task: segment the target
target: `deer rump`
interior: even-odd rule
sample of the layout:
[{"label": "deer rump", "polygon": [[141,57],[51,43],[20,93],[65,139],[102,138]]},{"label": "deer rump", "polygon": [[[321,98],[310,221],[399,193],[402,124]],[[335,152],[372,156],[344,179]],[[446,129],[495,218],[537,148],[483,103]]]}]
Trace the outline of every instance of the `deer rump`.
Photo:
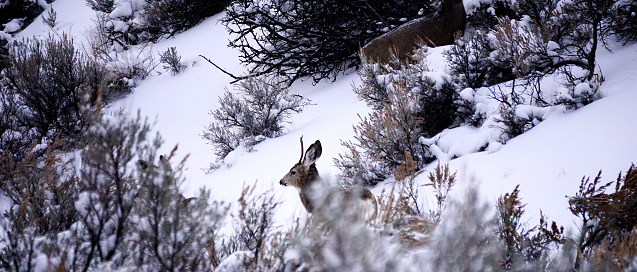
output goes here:
[{"label": "deer rump", "polygon": [[416,19],[402,25],[395,29],[376,38],[364,46],[361,50],[361,59],[375,63],[386,64],[390,64],[390,58],[392,54],[397,57],[400,62],[408,63],[412,55],[414,50],[421,46],[425,45],[432,47],[453,44],[457,32],[463,32],[466,24],[466,14],[462,0],[445,0],[442,4],[442,9],[428,16]]}]

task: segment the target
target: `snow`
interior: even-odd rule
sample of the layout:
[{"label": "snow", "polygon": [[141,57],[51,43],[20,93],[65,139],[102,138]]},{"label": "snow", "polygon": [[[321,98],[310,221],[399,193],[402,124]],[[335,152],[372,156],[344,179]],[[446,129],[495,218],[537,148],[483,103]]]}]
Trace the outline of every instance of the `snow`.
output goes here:
[{"label": "snow", "polygon": [[129,17],[133,15],[133,11],[132,4],[131,2],[123,2],[108,15],[112,18]]},{"label": "snow", "polygon": [[12,33],[17,31],[21,29],[22,27],[23,19],[14,19],[9,22],[5,24],[3,24],[4,28],[3,32],[8,33]]},{"label": "snow", "polygon": [[[173,76],[168,73],[155,74],[139,82],[133,93],[111,106],[110,111],[124,108],[130,113],[140,112],[155,122],[154,129],[161,133],[165,143],[161,152],[168,154],[174,145],[179,145],[178,157],[189,155],[185,176],[187,181],[183,188],[191,195],[202,186],[212,189],[212,197],[217,200],[233,202],[240,198],[243,184],[255,184],[257,192],[272,190],[281,204],[277,212],[277,224],[288,225],[296,218],[307,216],[295,189],[277,184],[282,176],[299,160],[301,135],[306,144],[319,139],[323,146],[323,154],[316,164],[324,180],[335,180],[338,172],[332,161],[347,150],[339,143],[353,139],[354,133],[352,127],[372,110],[352,92],[352,85],[361,85],[359,77],[354,73],[342,76],[335,82],[321,82],[313,86],[310,81],[294,83],[290,91],[310,99],[313,105],[306,107],[302,113],[294,116],[284,135],[264,141],[253,147],[253,151],[237,150],[227,159],[231,166],[223,167],[208,175],[204,171],[215,158],[212,148],[200,135],[213,118],[208,113],[218,106],[218,98],[227,89],[232,90],[231,79],[198,56],[206,56],[223,68],[236,75],[246,74],[246,69],[238,62],[239,51],[226,47],[230,37],[219,20],[223,13],[208,19],[192,29],[154,44],[150,50],[156,54],[174,46],[188,67],[183,73]],[[637,44],[630,44],[623,47],[613,48],[613,54],[600,47],[599,64],[606,80],[601,86],[601,99],[577,110],[566,112],[559,108],[548,111],[532,107],[520,107],[516,113],[519,117],[534,117],[544,120],[529,131],[503,144],[494,140],[499,133],[496,127],[469,128],[461,127],[447,130],[438,137],[424,140],[434,144],[432,150],[458,174],[459,181],[450,195],[458,199],[468,187],[476,184],[485,198],[493,204],[499,195],[512,191],[519,183],[521,200],[527,204],[524,221],[536,224],[540,211],[562,226],[575,230],[579,222],[569,211],[567,197],[576,194],[582,176],[594,176],[602,168],[604,180],[611,180],[637,160]],[[50,5],[57,11],[58,24],[54,31],[71,33],[79,44],[86,41],[85,32],[93,24],[94,12],[79,0],[57,0]],[[463,99],[476,101],[478,112],[488,113],[496,110],[486,98],[488,89],[465,89],[460,94]],[[448,71],[442,53],[447,46],[428,50],[428,66],[439,78]],[[38,18],[15,37],[47,36],[51,30]],[[391,186],[389,181],[371,189],[376,195]],[[81,211],[88,200],[88,195],[81,195],[76,207]],[[590,86],[575,87],[575,95],[590,91]],[[477,7],[480,0],[464,1],[466,7]],[[122,16],[130,11],[121,7],[114,16]],[[571,97],[556,87],[556,96]],[[434,162],[424,170],[431,170],[439,162]],[[419,180],[426,182],[424,173]]]}]

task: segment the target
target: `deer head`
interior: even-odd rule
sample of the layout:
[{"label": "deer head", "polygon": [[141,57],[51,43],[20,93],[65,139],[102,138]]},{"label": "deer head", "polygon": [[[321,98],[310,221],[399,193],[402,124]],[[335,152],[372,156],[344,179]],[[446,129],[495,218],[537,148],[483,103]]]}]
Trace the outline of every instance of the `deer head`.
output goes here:
[{"label": "deer head", "polygon": [[[322,147],[320,141],[316,141],[304,152],[302,136],[301,138],[301,156],[299,160],[280,181],[280,184],[284,186],[293,186],[299,189],[299,195],[302,203],[308,212],[312,212],[314,208],[310,191],[313,183],[319,180],[319,175],[315,163],[322,153]],[[375,219],[377,212],[377,204],[374,195],[366,188],[359,186],[355,186],[346,189],[342,189],[338,195],[343,198],[345,205],[349,205],[351,200],[360,201],[367,206],[361,213],[362,218],[369,221]]]},{"label": "deer head", "polygon": [[302,136],[300,140],[301,144],[301,156],[299,160],[280,181],[280,184],[284,186],[293,186],[299,189],[299,193],[301,197],[302,202],[306,209],[310,212],[312,211],[312,206],[307,195],[307,191],[313,182],[319,179],[319,175],[315,163],[322,153],[322,147],[319,140],[316,141],[304,152]]}]

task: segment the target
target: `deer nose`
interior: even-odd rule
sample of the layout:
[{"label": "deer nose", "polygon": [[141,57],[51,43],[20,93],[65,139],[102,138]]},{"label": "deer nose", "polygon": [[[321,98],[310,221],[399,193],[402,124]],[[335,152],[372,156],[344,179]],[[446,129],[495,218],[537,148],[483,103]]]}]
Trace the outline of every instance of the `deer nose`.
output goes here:
[{"label": "deer nose", "polygon": [[280,185],[284,186],[288,186],[287,185],[283,180],[280,180]]}]

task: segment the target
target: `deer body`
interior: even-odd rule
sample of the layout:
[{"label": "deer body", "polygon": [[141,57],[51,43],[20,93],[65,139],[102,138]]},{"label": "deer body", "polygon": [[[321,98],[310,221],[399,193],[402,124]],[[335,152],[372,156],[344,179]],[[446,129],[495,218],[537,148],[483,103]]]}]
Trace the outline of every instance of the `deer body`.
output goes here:
[{"label": "deer body", "polygon": [[442,9],[431,15],[413,20],[371,41],[361,49],[361,57],[375,63],[390,64],[390,57],[392,53],[402,62],[408,62],[412,55],[414,50],[423,45],[433,47],[452,44],[456,33],[464,31],[466,20],[466,14],[462,0],[443,0]]},{"label": "deer body", "polygon": [[[307,212],[312,212],[315,207],[313,201],[311,189],[313,184],[320,182],[320,178],[315,162],[320,156],[322,152],[322,147],[320,141],[317,141],[311,145],[303,156],[303,143],[301,138],[301,158],[280,181],[280,184],[284,186],[292,186],[298,188],[301,201]],[[369,207],[363,216],[369,221],[375,219],[377,212],[377,205],[374,195],[368,189],[361,186],[355,186],[341,190],[342,195],[346,204],[352,201],[361,201]]]}]

